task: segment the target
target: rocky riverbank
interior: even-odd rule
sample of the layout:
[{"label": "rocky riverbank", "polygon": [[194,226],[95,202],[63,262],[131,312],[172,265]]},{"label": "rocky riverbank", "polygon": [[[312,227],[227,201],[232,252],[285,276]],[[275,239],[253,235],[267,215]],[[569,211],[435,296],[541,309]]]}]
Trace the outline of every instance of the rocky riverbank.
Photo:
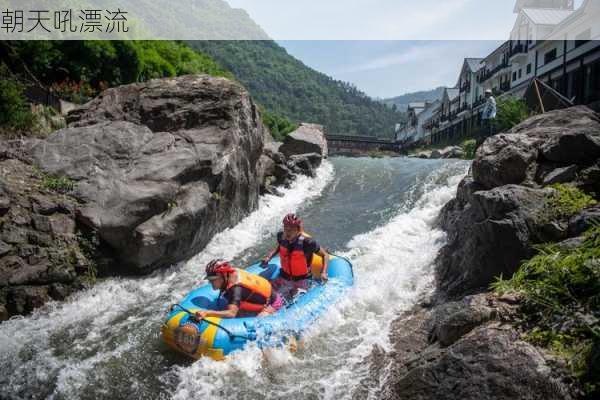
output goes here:
[{"label": "rocky riverbank", "polygon": [[296,174],[312,175],[328,152],[322,126],[304,124],[282,144],[275,143],[262,123],[256,106],[243,86],[227,79],[198,75],[151,81],[108,89],[95,99],[68,114],[68,126],[41,140],[0,141],[0,310],[0,320],[29,313],[50,299],[62,300],[71,292],[92,283],[96,276],[142,274],[180,262],[198,253],[216,233],[235,224],[256,208],[260,193],[277,193],[277,186],[289,184]]},{"label": "rocky riverbank", "polygon": [[419,151],[408,156],[412,157],[424,159],[451,159],[453,158],[458,159],[462,159],[465,154],[464,150],[459,146],[449,146],[444,148],[431,150],[425,150]]},{"label": "rocky riverbank", "polygon": [[[508,278],[516,272],[523,261],[536,255],[536,245],[549,242],[558,243],[559,248],[577,248],[587,239],[583,235],[600,215],[600,210],[596,204],[600,193],[600,116],[586,107],[575,107],[532,117],[508,132],[488,138],[478,150],[470,172],[459,185],[457,196],[445,206],[439,218],[439,224],[447,233],[447,242],[440,252],[436,264],[436,290],[434,295],[394,322],[390,337],[393,347],[390,353],[376,348],[371,357],[371,376],[354,398],[362,398],[369,393],[383,399],[553,399],[579,398],[595,391],[593,384],[584,389],[574,372],[573,361],[562,352],[539,346],[532,339],[539,318],[531,313],[537,302],[522,298],[518,292],[500,295],[489,291],[492,284],[501,276]],[[586,371],[588,381],[594,382],[593,374],[598,372],[597,357],[592,346],[591,354],[579,360],[579,371]],[[571,335],[573,321],[563,318],[554,322],[550,334]],[[572,312],[591,327],[598,323],[597,316],[582,306]]]}]

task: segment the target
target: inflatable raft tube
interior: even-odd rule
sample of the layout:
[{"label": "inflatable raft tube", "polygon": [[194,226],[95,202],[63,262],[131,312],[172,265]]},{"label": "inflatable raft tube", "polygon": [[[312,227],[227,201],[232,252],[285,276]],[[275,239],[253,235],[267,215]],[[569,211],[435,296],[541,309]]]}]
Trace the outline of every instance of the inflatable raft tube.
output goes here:
[{"label": "inflatable raft tube", "polygon": [[[196,359],[207,356],[220,361],[234,351],[241,350],[250,342],[256,342],[260,348],[280,346],[290,337],[298,338],[308,328],[330,307],[342,298],[349,287],[353,286],[353,276],[352,265],[347,259],[337,256],[331,256],[328,268],[329,279],[326,283],[314,282],[306,293],[298,295],[292,302],[274,314],[263,318],[234,318],[230,319],[211,317],[198,321],[193,317],[194,313],[201,310],[224,310],[227,305],[224,299],[208,283],[192,291],[178,304],[172,306],[161,329],[161,337],[166,344],[177,351]],[[263,267],[258,263],[252,265],[245,270],[273,281],[280,275],[280,260],[276,256],[269,265]]]}]

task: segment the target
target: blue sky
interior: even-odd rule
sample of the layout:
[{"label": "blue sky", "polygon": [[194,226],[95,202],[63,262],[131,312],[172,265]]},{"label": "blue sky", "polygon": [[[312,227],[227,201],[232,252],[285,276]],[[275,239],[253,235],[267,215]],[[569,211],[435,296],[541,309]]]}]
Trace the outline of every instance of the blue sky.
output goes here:
[{"label": "blue sky", "polygon": [[[295,56],[311,67],[339,79],[351,82],[372,97],[390,97],[413,91],[430,89],[442,85],[454,85],[464,58],[485,56],[507,38],[516,18],[513,12],[514,0],[271,0],[227,0],[231,6],[245,9],[254,20],[273,38]],[[580,4],[582,0],[576,0],[576,6]]]},{"label": "blue sky", "polygon": [[465,57],[481,57],[488,54],[499,45],[502,41],[278,41],[291,54],[313,68],[337,79],[351,82],[369,95],[375,97],[391,97],[410,92],[455,84],[462,64]]}]

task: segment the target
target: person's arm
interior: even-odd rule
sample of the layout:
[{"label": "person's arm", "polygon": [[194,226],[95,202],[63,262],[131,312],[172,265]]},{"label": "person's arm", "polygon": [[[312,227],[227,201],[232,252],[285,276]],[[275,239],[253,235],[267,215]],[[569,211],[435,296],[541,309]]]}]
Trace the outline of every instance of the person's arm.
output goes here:
[{"label": "person's arm", "polygon": [[274,256],[278,253],[279,249],[279,245],[282,233],[280,231],[277,235],[277,246],[265,257],[261,260],[262,264],[265,265],[269,263]]},{"label": "person's arm", "polygon": [[229,304],[227,310],[219,311],[214,311],[210,310],[204,311],[200,311],[196,312],[196,318],[201,319],[208,317],[233,318],[234,318],[238,315],[239,307],[234,304]]},{"label": "person's arm", "polygon": [[241,302],[243,291],[242,287],[238,286],[234,286],[230,291],[226,292],[224,297],[228,300],[229,303],[227,309],[222,311],[214,311],[210,310],[197,312],[196,316],[200,318],[211,317],[230,318],[234,318],[237,316]]},{"label": "person's arm", "polygon": [[268,255],[261,260],[263,264],[268,264],[274,256],[278,253],[279,249],[279,247],[277,247],[271,251]]},{"label": "person's arm", "polygon": [[319,246],[319,250],[315,253],[317,254],[323,258],[323,267],[321,273],[321,279],[323,280],[327,280],[328,278],[328,272],[329,255],[327,251],[323,248]]}]

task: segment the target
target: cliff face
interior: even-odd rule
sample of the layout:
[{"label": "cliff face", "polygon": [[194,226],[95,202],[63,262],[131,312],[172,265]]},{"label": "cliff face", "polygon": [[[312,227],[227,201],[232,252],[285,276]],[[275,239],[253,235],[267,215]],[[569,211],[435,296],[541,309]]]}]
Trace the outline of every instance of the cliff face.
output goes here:
[{"label": "cliff face", "polygon": [[443,210],[440,217],[441,226],[448,234],[448,244],[441,250],[437,263],[437,281],[440,292],[451,297],[461,296],[466,293],[486,290],[496,277],[502,275],[506,277],[512,276],[522,260],[529,258],[534,254],[534,245],[549,242],[556,242],[567,239],[569,235],[569,216],[552,215],[552,210],[548,209],[548,203],[557,192],[547,186],[556,183],[570,183],[590,193],[600,193],[598,175],[600,171],[600,119],[597,114],[585,107],[576,107],[533,117],[514,128],[510,133],[497,135],[486,140],[478,150],[469,175],[460,183],[457,195]]},{"label": "cliff face", "polygon": [[369,392],[385,399],[564,399],[577,397],[580,392],[564,365],[564,361],[525,341],[518,322],[521,299],[517,296],[486,293],[498,276],[510,277],[516,272],[522,261],[535,255],[535,244],[560,241],[562,246],[572,246],[582,242],[582,234],[599,215],[598,207],[594,206],[568,213],[559,206],[557,187],[548,186],[557,183],[565,183],[593,196],[600,194],[600,117],[586,107],[575,107],[530,118],[509,132],[488,138],[478,150],[469,175],[460,183],[456,197],[445,206],[439,218],[440,225],[448,234],[447,243],[439,253],[436,263],[436,291],[432,298],[399,318],[393,324],[391,338],[394,348],[389,354],[377,349],[373,352],[371,368],[373,382],[365,382],[365,389],[354,396],[360,398]]},{"label": "cliff face", "polygon": [[[202,75],[195,75],[122,86],[110,89],[68,116],[69,126],[54,133],[44,140],[0,141],[0,321],[13,314],[26,314],[50,299],[60,299],[94,279],[95,275],[143,274],[185,260],[201,251],[215,234],[235,224],[257,207],[260,192],[276,192],[276,185],[288,185],[296,173],[312,175],[326,153],[326,148],[317,154],[282,154],[261,121],[257,108],[245,88],[230,80]],[[307,140],[324,141],[323,129],[316,129]]]}]

